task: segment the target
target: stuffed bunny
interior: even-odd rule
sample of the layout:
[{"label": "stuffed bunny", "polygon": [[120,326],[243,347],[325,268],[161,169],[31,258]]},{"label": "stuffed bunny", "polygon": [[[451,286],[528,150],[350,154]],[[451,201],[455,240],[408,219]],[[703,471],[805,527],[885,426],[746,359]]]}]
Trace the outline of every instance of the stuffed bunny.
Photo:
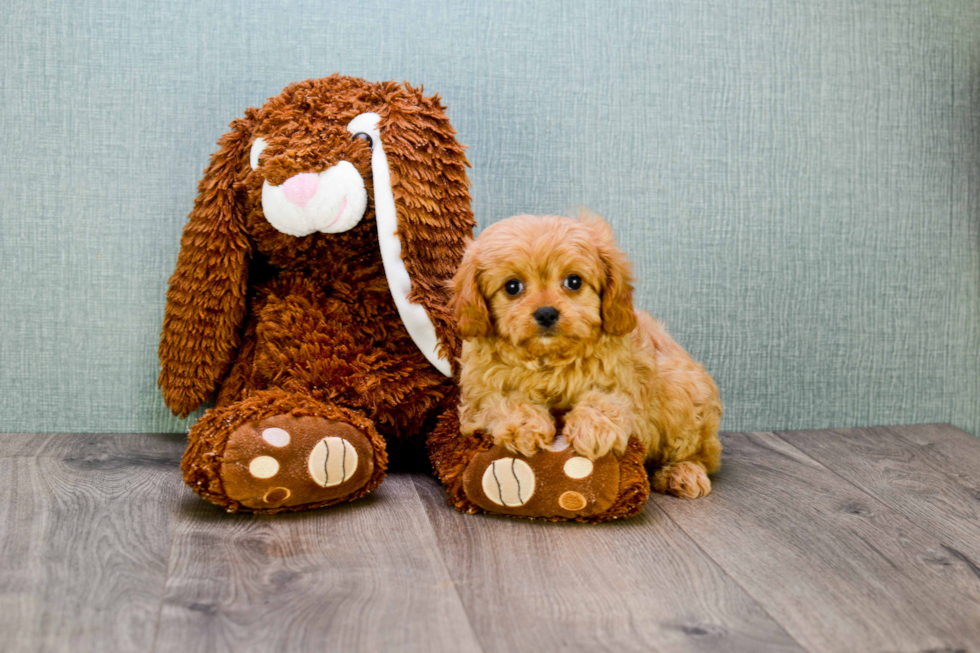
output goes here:
[{"label": "stuffed bunny", "polygon": [[337,75],[293,84],[258,109],[249,109],[221,139],[199,185],[199,193],[183,235],[175,273],[171,276],[160,348],[160,384],[167,405],[183,417],[217,394],[215,405],[192,428],[182,468],[186,482],[202,496],[233,511],[274,512],[312,508],[354,499],[376,488],[385,476],[389,449],[424,454],[424,442],[441,416],[451,412],[445,428],[454,429],[457,395],[451,376],[459,350],[446,290],[474,227],[465,169],[468,164],[438,97],[396,82],[377,83]]}]

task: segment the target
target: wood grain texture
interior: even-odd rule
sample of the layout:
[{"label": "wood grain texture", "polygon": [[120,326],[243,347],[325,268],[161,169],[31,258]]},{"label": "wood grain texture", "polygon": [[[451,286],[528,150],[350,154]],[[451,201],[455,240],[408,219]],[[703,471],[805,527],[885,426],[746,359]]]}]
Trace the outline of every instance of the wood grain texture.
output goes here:
[{"label": "wood grain texture", "polygon": [[0,434],[0,651],[264,651],[274,650],[578,651],[891,651],[980,650],[980,526],[975,505],[980,494],[980,440],[946,425],[808,432],[724,434],[725,460],[711,496],[693,502],[657,495],[638,519],[595,526],[541,523],[456,513],[446,505],[442,487],[430,477],[393,474],[373,497],[333,509],[270,517],[227,514],[199,499],[181,484],[177,467],[184,436]]},{"label": "wood grain texture", "polygon": [[85,436],[58,434],[28,433],[2,433],[0,437],[0,454],[3,458],[26,457],[42,457],[50,455],[59,456],[59,450],[63,456],[64,444],[60,441],[67,437],[87,437]]},{"label": "wood grain texture", "polygon": [[125,435],[13,435],[0,435],[0,629],[0,648],[4,651],[151,651],[165,577],[174,518],[179,495],[183,494],[178,465],[183,445],[183,436]]},{"label": "wood grain texture", "polygon": [[976,498],[980,499],[980,483],[977,479],[980,474],[980,439],[962,430],[947,424],[934,424],[898,427],[891,427],[888,431],[926,454],[927,459],[949,471],[954,479],[968,490],[973,491]]},{"label": "wood grain texture", "polygon": [[380,489],[360,501],[323,510],[268,517],[226,513],[188,493],[178,515],[157,647],[158,651],[196,652],[297,651],[476,651],[480,650],[445,566],[411,477],[391,474]]},{"label": "wood grain texture", "polygon": [[433,479],[418,476],[416,482],[436,532],[438,544],[484,651],[781,651],[802,650],[789,635],[654,505],[632,520],[598,525],[537,523],[501,517],[463,515],[447,508],[444,489]]},{"label": "wood grain texture", "polygon": [[969,563],[944,550],[942,541],[779,438],[769,433],[739,434],[723,434],[726,457],[721,471],[714,479],[714,493],[701,501],[685,501],[658,495],[653,500],[784,627],[805,648],[816,651],[896,651],[975,648],[980,640],[980,580]]},{"label": "wood grain texture", "polygon": [[[980,569],[980,450],[975,437],[952,427],[916,427],[906,426],[818,431],[798,431],[775,433],[782,439],[918,525],[934,534],[949,553],[969,561]],[[924,446],[913,444],[916,440],[927,442]]]}]

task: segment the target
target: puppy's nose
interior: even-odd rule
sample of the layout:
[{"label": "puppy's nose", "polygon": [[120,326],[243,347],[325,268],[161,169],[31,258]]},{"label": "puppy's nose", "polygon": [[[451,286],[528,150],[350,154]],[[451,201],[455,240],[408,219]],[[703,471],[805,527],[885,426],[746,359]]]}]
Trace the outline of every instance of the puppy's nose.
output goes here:
[{"label": "puppy's nose", "polygon": [[559,313],[557,309],[550,307],[542,307],[537,309],[534,314],[534,318],[539,325],[544,328],[548,328],[554,325],[559,320]]}]

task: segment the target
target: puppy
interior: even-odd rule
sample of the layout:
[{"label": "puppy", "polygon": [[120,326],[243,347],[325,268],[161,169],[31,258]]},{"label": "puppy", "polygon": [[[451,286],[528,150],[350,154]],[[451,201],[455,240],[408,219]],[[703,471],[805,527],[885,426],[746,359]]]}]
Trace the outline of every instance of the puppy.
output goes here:
[{"label": "puppy", "polygon": [[563,414],[563,434],[578,453],[593,460],[612,452],[623,454],[632,435],[645,447],[648,462],[659,468],[652,477],[653,490],[691,499],[709,494],[711,486],[708,476],[720,467],[721,446],[717,436],[722,409],[716,385],[705,369],[674,341],[659,321],[633,307],[629,264],[617,248],[611,227],[596,215],[577,218],[516,216],[491,225],[470,245],[453,280],[453,307],[462,339],[460,423],[463,435],[481,430],[491,435],[494,442],[529,457],[550,444],[557,433],[554,414]]}]

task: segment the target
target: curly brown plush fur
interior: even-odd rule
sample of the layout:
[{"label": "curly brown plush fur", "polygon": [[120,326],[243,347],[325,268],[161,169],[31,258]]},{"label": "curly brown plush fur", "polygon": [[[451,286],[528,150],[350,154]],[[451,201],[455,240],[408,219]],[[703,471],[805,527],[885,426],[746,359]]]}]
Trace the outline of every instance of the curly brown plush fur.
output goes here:
[{"label": "curly brown plush fur", "polygon": [[[160,347],[160,387],[173,413],[185,416],[217,393],[217,405],[192,427],[189,447],[182,466],[188,484],[207,499],[232,509],[278,512],[335,503],[334,499],[293,506],[246,507],[222,484],[223,454],[235,428],[276,416],[307,415],[322,417],[323,424],[343,422],[359,430],[374,449],[374,472],[367,484],[353,489],[346,499],[358,497],[380,484],[387,463],[386,442],[410,443],[399,448],[419,450],[441,414],[455,411],[453,382],[429,363],[407,331],[394,302],[379,251],[371,143],[348,132],[349,122],[362,113],[376,113],[391,176],[402,259],[412,281],[408,300],[423,307],[438,336],[441,356],[454,362],[460,350],[446,290],[474,226],[465,168],[468,164],[438,97],[395,82],[373,83],[338,75],[293,84],[260,108],[247,110],[221,139],[199,186],[199,193],[183,235],[177,267],[171,279]],[[346,160],[361,176],[368,198],[362,219],[349,231],[292,236],[273,227],[263,211],[263,185],[278,187],[295,175],[324,172]],[[249,162],[258,137],[266,144],[255,170]],[[304,456],[310,452],[285,450],[283,455]]]}]

